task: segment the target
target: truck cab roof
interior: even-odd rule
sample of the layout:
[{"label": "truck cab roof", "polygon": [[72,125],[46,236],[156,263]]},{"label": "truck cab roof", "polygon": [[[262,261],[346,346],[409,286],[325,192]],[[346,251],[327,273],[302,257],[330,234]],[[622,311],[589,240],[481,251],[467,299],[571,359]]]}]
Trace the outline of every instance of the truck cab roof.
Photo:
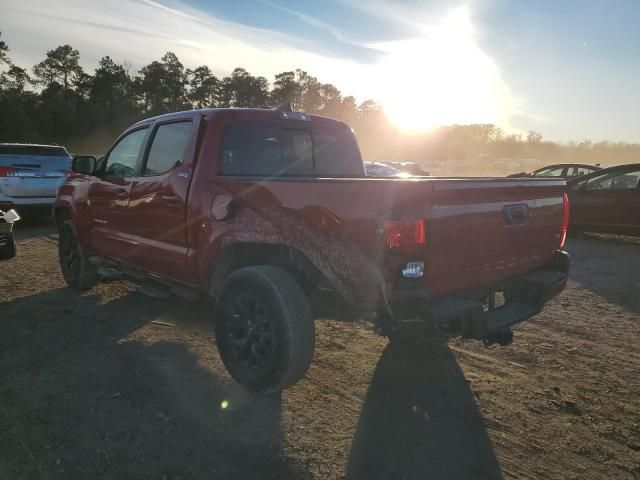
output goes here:
[{"label": "truck cab roof", "polygon": [[291,120],[293,121],[300,120],[300,116],[304,116],[307,121],[318,120],[333,122],[344,125],[345,127],[350,128],[346,123],[340,120],[328,117],[300,112],[287,112],[277,109],[253,108],[226,107],[224,108],[212,108],[188,110],[163,114],[145,119],[133,124],[130,128],[160,121],[164,121],[182,117],[186,114],[200,114],[207,117],[211,117],[223,113],[230,113],[242,117],[249,116],[254,117],[258,117],[262,116],[266,119],[281,120]]}]

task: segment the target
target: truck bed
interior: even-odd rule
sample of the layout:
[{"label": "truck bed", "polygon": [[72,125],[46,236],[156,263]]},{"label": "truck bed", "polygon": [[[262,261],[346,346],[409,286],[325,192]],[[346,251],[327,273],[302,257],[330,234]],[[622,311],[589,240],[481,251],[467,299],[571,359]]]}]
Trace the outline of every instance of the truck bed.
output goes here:
[{"label": "truck bed", "polygon": [[[387,284],[394,284],[398,273],[389,265],[406,260],[420,260],[426,262],[422,288],[427,295],[436,297],[474,286],[498,281],[535,269],[550,261],[559,246],[562,217],[562,198],[565,187],[565,180],[545,179],[466,178],[419,178],[415,179],[361,178],[301,178],[255,179],[223,177],[214,190],[223,189],[237,200],[239,209],[249,209],[259,217],[287,233],[280,241],[292,234],[292,222],[278,224],[282,219],[276,212],[286,212],[286,217],[298,219],[294,224],[337,242],[331,249],[355,247],[376,265],[385,265],[383,275]],[[426,244],[396,251],[388,248],[385,236],[385,226],[391,221],[413,221],[425,219]],[[317,255],[331,257],[336,251],[323,251]]]}]

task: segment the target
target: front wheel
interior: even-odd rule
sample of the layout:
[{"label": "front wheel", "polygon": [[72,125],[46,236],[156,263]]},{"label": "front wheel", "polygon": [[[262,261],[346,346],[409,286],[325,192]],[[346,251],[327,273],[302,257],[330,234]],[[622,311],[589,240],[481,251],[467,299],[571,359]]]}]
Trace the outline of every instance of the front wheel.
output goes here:
[{"label": "front wheel", "polygon": [[254,391],[275,392],[295,383],[304,376],[313,358],[315,338],[314,323],[309,305],[302,289],[290,275],[280,268],[269,266],[251,266],[234,271],[223,284],[216,303],[215,322],[216,341],[223,362],[232,377],[239,383]]},{"label": "front wheel", "polygon": [[0,260],[6,260],[14,258],[16,255],[16,245],[14,237],[11,231],[4,235],[0,235]]},{"label": "front wheel", "polygon": [[86,252],[79,243],[77,237],[75,227],[71,219],[63,221],[60,225],[58,249],[59,253],[59,262],[64,279],[68,286],[80,290],[86,290],[91,288],[98,283],[99,277],[95,268],[89,262]]}]

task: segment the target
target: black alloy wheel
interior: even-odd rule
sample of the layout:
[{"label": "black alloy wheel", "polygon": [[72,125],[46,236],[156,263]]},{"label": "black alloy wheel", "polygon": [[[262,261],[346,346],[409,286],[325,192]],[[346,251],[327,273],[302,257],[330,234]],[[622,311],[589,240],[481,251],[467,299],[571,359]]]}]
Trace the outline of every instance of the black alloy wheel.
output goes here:
[{"label": "black alloy wheel", "polygon": [[254,370],[266,367],[273,358],[275,347],[274,327],[265,308],[258,299],[248,293],[242,293],[236,297],[232,305],[230,315],[226,316],[227,325],[226,330],[227,340],[230,344],[234,357],[246,368]]},{"label": "black alloy wheel", "polygon": [[293,384],[304,376],[313,357],[315,338],[314,322],[307,299],[301,287],[291,275],[280,268],[267,265],[259,265],[242,268],[233,272],[225,281],[216,300],[215,323],[216,342],[223,362],[232,377],[239,383],[254,391],[273,393]]}]

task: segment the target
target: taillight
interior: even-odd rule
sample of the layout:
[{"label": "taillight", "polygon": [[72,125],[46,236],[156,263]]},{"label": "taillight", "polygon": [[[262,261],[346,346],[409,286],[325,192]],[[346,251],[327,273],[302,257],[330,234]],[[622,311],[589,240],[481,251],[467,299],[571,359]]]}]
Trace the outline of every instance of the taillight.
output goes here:
[{"label": "taillight", "polygon": [[0,177],[3,177],[14,176],[17,170],[16,168],[12,167],[4,167],[0,166]]},{"label": "taillight", "polygon": [[560,239],[559,248],[563,248],[566,240],[569,224],[570,215],[570,211],[569,198],[566,192],[563,195],[563,199],[562,203],[563,209],[563,218],[562,222]]},{"label": "taillight", "polygon": [[426,245],[426,223],[424,218],[413,222],[390,220],[385,221],[385,237],[387,245],[390,249],[410,248],[416,245]]},{"label": "taillight", "polygon": [[418,245],[422,245],[426,244],[426,227],[424,219],[419,219],[414,224],[414,244]]}]

